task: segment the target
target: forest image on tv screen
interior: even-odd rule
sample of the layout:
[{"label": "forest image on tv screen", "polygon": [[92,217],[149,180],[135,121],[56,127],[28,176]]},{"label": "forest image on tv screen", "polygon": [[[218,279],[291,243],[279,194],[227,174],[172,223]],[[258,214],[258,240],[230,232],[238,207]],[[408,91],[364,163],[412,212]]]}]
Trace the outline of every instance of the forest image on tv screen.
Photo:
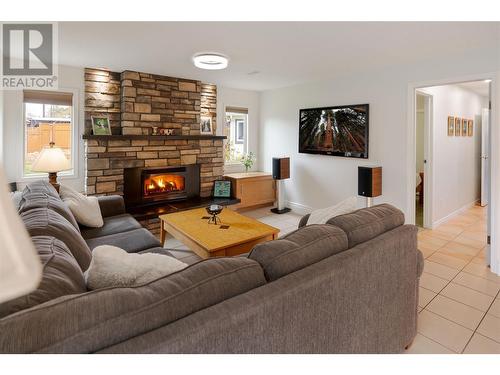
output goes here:
[{"label": "forest image on tv screen", "polygon": [[364,158],[368,157],[367,141],[368,133],[368,104],[362,105],[310,109],[300,110],[300,117],[299,151],[305,153],[327,154],[331,155]]}]

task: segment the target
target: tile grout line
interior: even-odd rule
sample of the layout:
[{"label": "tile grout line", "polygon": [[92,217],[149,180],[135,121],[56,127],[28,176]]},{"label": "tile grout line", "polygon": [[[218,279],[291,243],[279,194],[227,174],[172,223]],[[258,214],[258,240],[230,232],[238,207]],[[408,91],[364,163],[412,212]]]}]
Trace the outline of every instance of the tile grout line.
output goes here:
[{"label": "tile grout line", "polygon": [[[462,267],[458,271],[456,275],[450,280],[443,279],[442,277],[429,273],[429,274],[442,279],[448,281],[436,294],[433,298],[431,298],[427,304],[423,307],[420,313],[424,310],[431,313],[436,315],[448,321],[458,325],[466,329],[473,331],[463,348],[459,353],[459,354],[463,353],[469,344],[477,330],[486,316],[492,305],[500,293],[499,290],[496,295],[485,312],[456,300],[448,297],[441,294],[444,289],[457,278],[460,273],[464,272],[470,275],[480,277],[465,271],[464,270],[468,265],[472,263],[473,259],[485,248],[483,247]],[[473,330],[449,319],[439,314],[427,309],[428,305],[439,295],[443,297],[448,298],[458,303],[461,303],[466,306],[473,308],[478,311],[484,313],[481,318],[479,322]],[[452,242],[466,230],[465,228],[433,252],[429,256],[423,259],[449,268],[453,268],[428,259],[432,256],[451,242]],[[444,345],[424,335],[423,336],[456,353],[458,353]],[[479,217],[477,221],[469,224],[465,227],[469,227],[476,224],[482,219]],[[481,292],[460,284],[456,284],[462,286],[475,291],[481,294]],[[479,278],[489,281],[491,281],[487,279]],[[430,290],[425,288],[423,289]],[[490,337],[484,336],[488,338]],[[425,272],[425,266],[424,269]]]},{"label": "tile grout line", "polygon": [[[500,294],[500,290],[499,290],[490,305],[481,319],[479,323],[474,331],[472,335],[469,339],[461,353],[462,354],[470,343],[470,340],[471,342],[473,336],[476,334],[477,330],[483,321],[491,307],[497,298]],[[500,342],[496,341],[496,340],[484,335],[485,334],[477,333],[491,340],[500,344]]]},{"label": "tile grout line", "polygon": [[[419,332],[416,333],[419,334],[433,342],[451,351],[455,354],[462,354],[454,350],[439,342],[434,339],[431,338]],[[428,353],[421,353],[424,354],[430,354]]]}]

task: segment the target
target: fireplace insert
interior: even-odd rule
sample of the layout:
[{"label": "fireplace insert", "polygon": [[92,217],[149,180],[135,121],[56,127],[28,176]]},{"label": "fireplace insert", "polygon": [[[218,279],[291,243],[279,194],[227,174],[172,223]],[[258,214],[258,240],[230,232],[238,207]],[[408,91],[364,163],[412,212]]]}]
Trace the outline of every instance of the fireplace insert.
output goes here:
[{"label": "fireplace insert", "polygon": [[127,205],[131,206],[150,203],[157,203],[163,201],[181,200],[199,196],[200,188],[200,173],[198,165],[188,165],[188,166],[154,168],[129,168],[124,170],[124,198]]}]

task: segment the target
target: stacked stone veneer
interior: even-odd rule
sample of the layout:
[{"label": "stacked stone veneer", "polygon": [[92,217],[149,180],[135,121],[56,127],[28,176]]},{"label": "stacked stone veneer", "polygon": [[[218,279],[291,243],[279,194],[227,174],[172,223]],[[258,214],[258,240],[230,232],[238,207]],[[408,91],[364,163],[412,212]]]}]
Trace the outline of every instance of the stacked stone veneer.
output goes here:
[{"label": "stacked stone veneer", "polygon": [[120,94],[121,90],[120,77],[120,73],[112,72],[104,70],[92,69],[86,68],[85,73],[85,134],[91,134],[92,125],[91,124],[91,116],[100,116],[107,115],[110,119],[111,130],[113,134],[121,134],[121,99]]},{"label": "stacked stone veneer", "polygon": [[[194,164],[200,164],[201,197],[210,196],[214,180],[220,179],[223,174],[223,141],[219,139],[171,139],[167,136],[151,136],[152,126],[174,130],[174,136],[195,136],[199,134],[201,116],[211,115],[214,133],[216,124],[216,86],[198,81],[156,75],[147,73],[127,71],[119,73],[96,69],[85,69],[85,105],[86,135],[91,134],[91,116],[107,114],[110,118],[114,137],[91,137],[85,140],[86,168],[86,194],[93,195],[123,194],[124,168],[174,166]],[[158,232],[158,219],[142,223],[154,232]]]}]

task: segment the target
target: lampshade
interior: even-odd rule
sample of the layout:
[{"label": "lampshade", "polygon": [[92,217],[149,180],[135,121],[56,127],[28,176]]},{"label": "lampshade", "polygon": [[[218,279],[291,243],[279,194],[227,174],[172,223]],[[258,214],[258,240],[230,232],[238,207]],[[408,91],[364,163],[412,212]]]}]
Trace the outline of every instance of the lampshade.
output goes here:
[{"label": "lampshade", "polygon": [[41,280],[42,268],[41,262],[26,229],[17,212],[8,191],[8,185],[3,173],[2,167],[0,165],[0,274],[0,303],[13,298],[27,294],[36,288]]},{"label": "lampshade", "polygon": [[51,142],[49,147],[43,148],[40,154],[33,164],[31,170],[34,172],[43,172],[52,173],[72,169],[69,161],[64,154],[61,148],[54,147],[54,142]]}]

